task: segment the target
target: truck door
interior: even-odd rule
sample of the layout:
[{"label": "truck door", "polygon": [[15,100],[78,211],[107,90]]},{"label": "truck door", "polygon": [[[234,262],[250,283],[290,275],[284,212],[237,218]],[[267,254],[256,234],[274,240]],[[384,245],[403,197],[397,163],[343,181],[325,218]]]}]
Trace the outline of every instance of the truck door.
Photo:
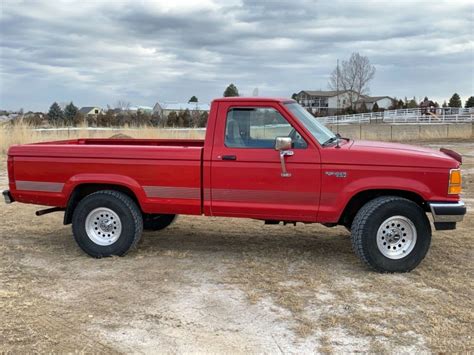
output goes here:
[{"label": "truck door", "polygon": [[[211,200],[211,215],[224,216],[247,217],[270,220],[304,221],[316,221],[320,194],[320,161],[319,150],[289,114],[282,110],[278,102],[259,103],[251,102],[248,106],[244,103],[220,102],[214,137],[214,144],[211,156],[210,178],[210,191],[205,191],[205,195]],[[280,157],[281,152],[275,149],[276,137],[292,137],[292,146],[283,153],[283,164]]]}]

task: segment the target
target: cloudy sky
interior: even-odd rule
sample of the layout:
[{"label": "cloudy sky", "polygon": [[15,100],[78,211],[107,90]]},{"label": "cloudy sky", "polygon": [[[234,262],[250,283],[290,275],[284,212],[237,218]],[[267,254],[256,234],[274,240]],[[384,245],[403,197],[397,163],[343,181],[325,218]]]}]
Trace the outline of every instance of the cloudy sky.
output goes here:
[{"label": "cloudy sky", "polygon": [[474,6],[472,1],[344,1],[340,0],[240,1],[199,0],[195,1],[145,0],[125,1],[54,1],[48,0],[28,1],[0,0],[0,109],[47,110],[52,101],[65,102],[73,100],[76,105],[113,105],[119,100],[125,100],[135,105],[152,105],[157,101],[186,101],[195,94],[202,102],[220,96],[229,83],[234,83],[243,95],[249,95],[258,87],[260,96],[288,96],[303,89],[327,90],[328,77],[338,58],[343,61],[354,51],[368,56],[378,71],[371,85],[371,94],[418,98],[426,95],[441,102],[457,91],[464,100],[474,93]]}]

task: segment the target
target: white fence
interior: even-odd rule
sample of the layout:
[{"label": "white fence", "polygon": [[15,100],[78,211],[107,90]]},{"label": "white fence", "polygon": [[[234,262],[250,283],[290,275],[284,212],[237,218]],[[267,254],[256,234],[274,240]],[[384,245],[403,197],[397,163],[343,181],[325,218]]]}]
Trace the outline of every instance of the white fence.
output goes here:
[{"label": "white fence", "polygon": [[410,109],[388,110],[381,112],[377,112],[348,115],[330,116],[318,118],[325,124],[376,123],[453,123],[474,122],[474,108],[430,108],[426,109],[420,108]]}]

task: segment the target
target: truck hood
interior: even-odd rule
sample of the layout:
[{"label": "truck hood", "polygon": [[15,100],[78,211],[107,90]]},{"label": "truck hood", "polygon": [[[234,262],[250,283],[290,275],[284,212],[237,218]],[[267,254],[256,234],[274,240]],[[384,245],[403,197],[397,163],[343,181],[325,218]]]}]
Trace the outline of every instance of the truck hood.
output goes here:
[{"label": "truck hood", "polygon": [[456,168],[460,166],[459,162],[441,151],[437,151],[429,148],[397,143],[393,143],[374,141],[366,141],[362,140],[356,141],[352,140],[338,148],[334,146],[323,149],[322,158],[322,163],[374,165],[393,166],[419,167],[442,168]]}]

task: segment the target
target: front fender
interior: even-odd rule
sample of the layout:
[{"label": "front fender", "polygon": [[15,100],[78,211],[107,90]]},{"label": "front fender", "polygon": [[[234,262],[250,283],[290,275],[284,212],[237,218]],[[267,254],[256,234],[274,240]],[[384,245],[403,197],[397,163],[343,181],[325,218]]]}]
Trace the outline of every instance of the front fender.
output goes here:
[{"label": "front fender", "polygon": [[444,170],[430,171],[414,169],[391,168],[387,169],[371,167],[356,167],[349,169],[346,167],[331,168],[330,171],[340,170],[346,173],[346,175],[326,174],[327,170],[323,169],[321,181],[322,181],[319,215],[318,219],[322,222],[326,222],[330,223],[337,222],[348,203],[354,196],[364,191],[377,190],[395,190],[409,192],[418,195],[422,200],[427,201],[446,200],[447,176]]}]

